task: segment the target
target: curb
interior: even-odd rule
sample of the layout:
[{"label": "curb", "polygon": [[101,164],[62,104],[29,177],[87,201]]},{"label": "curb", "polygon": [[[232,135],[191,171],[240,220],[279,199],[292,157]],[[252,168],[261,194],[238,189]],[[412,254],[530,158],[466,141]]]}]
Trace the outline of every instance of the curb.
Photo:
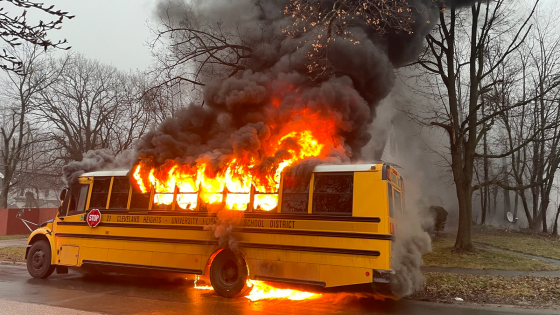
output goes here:
[{"label": "curb", "polygon": [[0,261],[0,265],[9,265],[22,266],[26,266],[26,263],[22,262],[5,261]]}]

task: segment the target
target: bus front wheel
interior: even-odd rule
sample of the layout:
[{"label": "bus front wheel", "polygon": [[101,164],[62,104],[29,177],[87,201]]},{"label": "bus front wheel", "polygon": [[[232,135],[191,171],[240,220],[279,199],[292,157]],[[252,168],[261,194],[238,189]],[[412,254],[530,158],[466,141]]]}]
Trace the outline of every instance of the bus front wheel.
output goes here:
[{"label": "bus front wheel", "polygon": [[39,240],[32,245],[28,253],[27,260],[27,268],[30,275],[35,278],[46,278],[50,276],[53,272],[55,270],[55,266],[51,264],[51,250],[50,246],[47,241],[43,240]]},{"label": "bus front wheel", "polygon": [[217,294],[221,296],[230,298],[248,293],[248,292],[252,288],[247,286],[248,271],[246,263],[244,259],[240,255],[236,255],[232,252],[228,250],[224,250],[216,255],[210,267],[210,279],[212,286]]}]

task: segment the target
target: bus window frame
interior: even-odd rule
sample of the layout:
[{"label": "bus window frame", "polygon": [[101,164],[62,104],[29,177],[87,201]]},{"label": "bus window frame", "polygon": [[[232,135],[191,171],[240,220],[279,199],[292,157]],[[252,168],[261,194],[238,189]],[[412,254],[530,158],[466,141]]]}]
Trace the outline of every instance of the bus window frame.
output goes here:
[{"label": "bus window frame", "polygon": [[[296,215],[302,215],[311,214],[312,195],[311,193],[313,189],[313,185],[314,173],[313,173],[307,186],[305,191],[299,192],[284,192],[285,188],[284,185],[286,176],[283,172],[281,175],[281,183],[280,187],[278,191],[278,201],[277,212],[270,212],[274,213],[278,213]],[[285,194],[290,195],[307,195],[307,200],[306,204],[305,211],[298,212],[292,211],[285,211],[285,207],[283,205]]]},{"label": "bus window frame", "polygon": [[392,218],[394,218],[394,206],[393,191],[394,189],[392,184],[389,180],[387,183],[388,187],[388,202],[389,216]]},{"label": "bus window frame", "polygon": [[[107,205],[106,209],[108,210],[117,211],[128,211],[129,209],[131,198],[132,190],[132,186],[129,179],[125,176],[112,176],[110,188],[108,195]],[[129,185],[128,184],[127,200],[126,204],[124,208],[120,207],[122,208],[111,207],[111,204],[113,200],[113,189],[115,186],[115,181],[120,180],[121,180],[124,179],[128,181]],[[117,194],[125,194],[122,192],[114,192]]]},{"label": "bus window frame", "polygon": [[68,210],[71,197],[70,188],[68,188],[68,192],[66,194],[65,198],[62,202],[60,208],[60,210],[58,214],[58,217],[66,217],[68,213]]},{"label": "bus window frame", "polygon": [[[403,203],[402,192],[397,189],[393,188],[394,201],[395,207],[395,211],[398,213],[404,213],[403,207]],[[398,195],[398,205],[397,202],[397,193]]]},{"label": "bus window frame", "polygon": [[[200,200],[199,193],[198,191],[194,192],[181,192],[177,186],[176,188],[176,192],[174,198],[175,207],[175,211],[181,211],[189,213],[190,212],[198,212],[199,210]],[[197,198],[196,205],[193,209],[185,209],[180,206],[177,200],[178,200],[180,195],[196,195]]]},{"label": "bus window frame", "polygon": [[[107,209],[108,203],[110,199],[110,195],[112,186],[113,176],[101,176],[97,177],[93,177],[91,182],[90,187],[88,202],[87,206],[87,210],[90,210],[94,208],[97,209]],[[93,189],[94,189],[96,179],[97,180],[101,180],[101,179],[105,180],[110,179],[108,191],[103,194],[106,194],[106,199],[104,207],[101,207],[97,206],[93,207],[91,204],[93,195],[94,195]],[[101,192],[95,192],[95,194],[101,194]]]},{"label": "bus window frame", "polygon": [[[166,192],[160,193],[162,192],[157,192],[154,187],[151,190],[151,201],[150,206],[151,204],[150,210],[159,211],[174,211],[176,210],[175,203],[176,205],[177,191],[177,186],[175,186],[174,190],[172,193]],[[173,199],[171,203],[167,205],[161,204],[163,205],[158,205],[154,203],[156,195],[172,195]],[[161,207],[163,206],[167,206],[165,208],[161,208],[159,209],[154,207]]]},{"label": "bus window frame", "polygon": [[[309,191],[310,195],[310,203],[311,210],[310,214],[324,216],[353,216],[354,204],[353,206],[354,198],[354,178],[356,172],[352,171],[348,171],[346,172],[321,172],[313,173],[311,180]],[[316,185],[317,175],[324,176],[346,176],[351,175],[352,177],[351,183],[352,187],[350,193],[328,193],[320,192],[316,194],[321,194],[346,195],[350,194],[352,202],[349,212],[326,212],[316,211],[315,204]]]},{"label": "bus window frame", "polygon": [[[71,216],[85,213],[87,209],[88,202],[90,190],[90,184],[85,184],[81,183],[76,185],[78,191],[78,198],[76,201],[76,210],[70,211],[69,207],[73,198],[74,193],[73,188],[67,196],[69,197],[66,209],[65,216]],[[82,210],[79,212],[78,207],[82,202]]]}]

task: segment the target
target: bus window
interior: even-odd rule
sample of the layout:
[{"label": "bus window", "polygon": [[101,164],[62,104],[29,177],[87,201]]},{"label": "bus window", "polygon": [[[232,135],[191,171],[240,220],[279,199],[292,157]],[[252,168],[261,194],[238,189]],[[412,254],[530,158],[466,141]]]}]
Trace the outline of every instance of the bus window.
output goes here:
[{"label": "bus window", "polygon": [[395,190],[394,191],[394,197],[395,209],[397,212],[398,213],[402,213],[402,205],[401,194],[399,191]]},{"label": "bus window", "polygon": [[136,190],[137,189],[132,189],[132,193],[130,203],[130,210],[134,210],[138,209],[145,210],[149,208],[150,200],[150,192],[144,193],[142,193]]},{"label": "bus window", "polygon": [[275,213],[277,208],[278,200],[278,193],[260,193],[255,190],[254,196],[253,207],[253,211],[260,211],[266,213]]},{"label": "bus window", "polygon": [[389,215],[390,217],[394,217],[394,212],[393,195],[393,191],[392,186],[389,182],[388,185],[388,191],[389,209]]},{"label": "bus window", "polygon": [[111,177],[96,177],[93,182],[92,193],[90,200],[89,209],[98,208],[105,209],[107,205],[107,200],[111,181]]},{"label": "bus window", "polygon": [[159,192],[155,191],[154,196],[152,209],[155,210],[171,210],[174,198],[174,193],[172,192]]},{"label": "bus window", "polygon": [[315,176],[313,194],[313,213],[320,213],[343,214],[352,215],[353,191],[353,173],[336,173],[322,174],[316,173]]},{"label": "bus window", "polygon": [[79,214],[84,212],[87,200],[87,196],[89,191],[89,184],[81,184],[76,187],[72,191],[70,198],[69,206],[68,211],[68,215],[72,215]]},{"label": "bus window", "polygon": [[129,179],[126,177],[114,177],[109,204],[109,209],[126,209],[128,204],[128,200],[130,187]]},{"label": "bus window", "polygon": [[309,183],[303,183],[303,180],[297,177],[285,176],[284,175],[283,180],[282,203],[281,212],[285,212],[308,213],[309,188]]},{"label": "bus window", "polygon": [[195,192],[189,191],[184,192],[180,190],[179,191],[177,195],[177,205],[180,209],[178,210],[196,210],[198,199],[198,194],[195,190]]}]

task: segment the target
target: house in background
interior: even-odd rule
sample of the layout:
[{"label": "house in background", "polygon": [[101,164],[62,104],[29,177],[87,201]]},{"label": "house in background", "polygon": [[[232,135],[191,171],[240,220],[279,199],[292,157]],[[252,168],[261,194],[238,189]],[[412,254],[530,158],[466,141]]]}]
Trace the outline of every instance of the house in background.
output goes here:
[{"label": "house in background", "polygon": [[395,130],[393,123],[387,130],[378,130],[373,136],[375,137],[369,142],[373,147],[373,159],[379,161],[387,162],[387,163],[399,165],[400,159]]},{"label": "house in background", "polygon": [[[10,190],[8,197],[8,208],[58,208],[60,201],[58,200],[59,194],[64,185],[60,175],[34,173],[28,172],[20,172],[15,175],[13,181],[15,184]],[[0,185],[4,179],[4,175],[0,172]]]}]

